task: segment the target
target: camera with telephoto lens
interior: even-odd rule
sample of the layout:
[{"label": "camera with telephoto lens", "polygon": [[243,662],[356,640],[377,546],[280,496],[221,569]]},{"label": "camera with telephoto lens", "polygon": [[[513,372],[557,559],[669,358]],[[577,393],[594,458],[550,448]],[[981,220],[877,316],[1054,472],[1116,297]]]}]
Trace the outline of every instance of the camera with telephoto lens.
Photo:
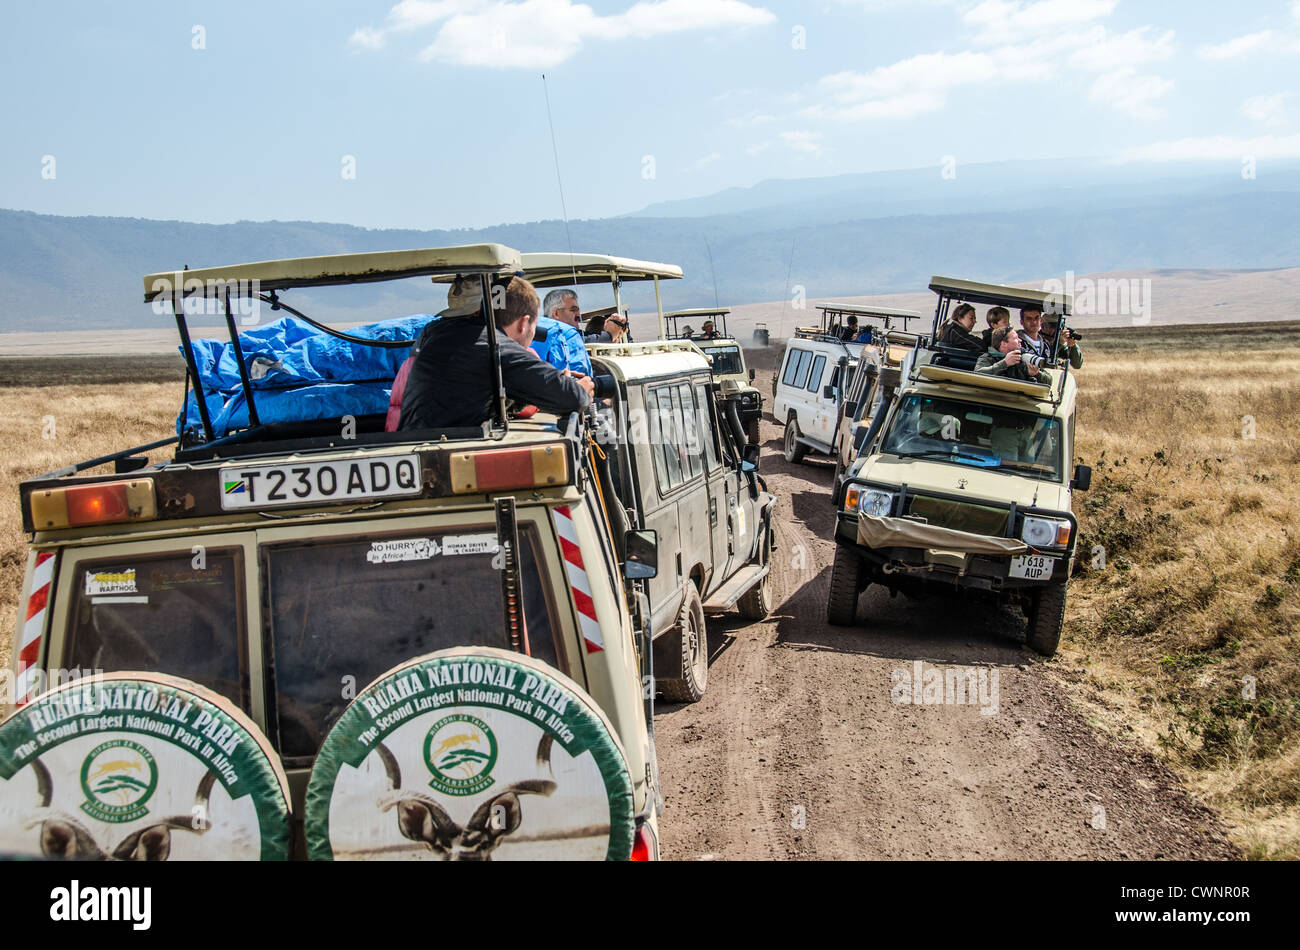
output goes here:
[{"label": "camera with telephoto lens", "polygon": [[596,374],[591,377],[594,385],[594,399],[601,399],[615,396],[617,393],[617,385],[615,379],[612,375],[604,374]]},{"label": "camera with telephoto lens", "polygon": [[1026,367],[1041,368],[1051,362],[1045,357],[1029,353],[1024,353],[1022,357],[1022,362]]}]

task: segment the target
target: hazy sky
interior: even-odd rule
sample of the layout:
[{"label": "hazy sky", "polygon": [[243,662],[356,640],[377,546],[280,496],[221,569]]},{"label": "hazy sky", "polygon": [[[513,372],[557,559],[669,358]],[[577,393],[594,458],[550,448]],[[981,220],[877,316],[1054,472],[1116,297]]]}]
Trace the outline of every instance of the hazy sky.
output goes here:
[{"label": "hazy sky", "polygon": [[763,180],[924,166],[1021,158],[1116,156],[1134,160],[1206,157],[1239,168],[1243,155],[1300,157],[1300,2],[1140,2],[1136,0],[840,0],[812,4],[731,0],[655,0],[578,3],[567,0],[405,0],[400,2],[98,2],[6,4],[0,54],[3,137],[0,152],[0,206],[69,215],[96,214],[212,222],[279,219],[345,222],[370,227],[452,228],[559,217],[561,208],[541,75],[546,72],[569,217],[600,217]]}]

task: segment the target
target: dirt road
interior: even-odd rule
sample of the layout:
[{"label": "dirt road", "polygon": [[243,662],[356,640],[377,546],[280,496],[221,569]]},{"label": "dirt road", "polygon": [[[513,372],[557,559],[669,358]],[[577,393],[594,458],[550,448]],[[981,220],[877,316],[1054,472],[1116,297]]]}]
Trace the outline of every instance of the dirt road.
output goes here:
[{"label": "dirt road", "polygon": [[[1022,645],[1023,621],[1018,611],[973,607],[957,599],[919,603],[872,586],[861,598],[857,628],[830,627],[825,620],[826,589],[833,550],[829,489],[834,463],[814,455],[798,466],[786,463],[780,451],[781,428],[764,419],[762,474],[779,499],[774,558],[775,606],[769,621],[747,624],[734,613],[711,619],[709,684],[703,701],[689,706],[660,705],[655,721],[666,804],[660,825],[666,859],[1073,859],[1209,859],[1238,857],[1209,810],[1192,800],[1172,774],[1146,752],[1095,731],[1061,684],[1077,673],[1058,660],[1044,661]],[[906,695],[894,688],[914,677],[920,671],[975,666],[986,687],[962,704],[895,702]],[[757,386],[770,393],[770,378],[761,373]]]}]

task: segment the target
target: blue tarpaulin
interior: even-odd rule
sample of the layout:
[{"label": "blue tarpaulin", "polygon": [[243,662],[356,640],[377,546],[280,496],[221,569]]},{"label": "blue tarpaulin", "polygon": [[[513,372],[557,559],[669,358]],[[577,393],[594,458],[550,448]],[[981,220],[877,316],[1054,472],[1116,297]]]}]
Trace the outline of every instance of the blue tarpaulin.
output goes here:
[{"label": "blue tarpaulin", "polygon": [[[386,413],[394,376],[411,351],[409,347],[374,347],[339,339],[296,319],[288,316],[265,326],[250,329],[239,336],[260,423],[292,422]],[[233,345],[227,340],[201,339],[192,341],[200,385],[211,418],[214,436],[219,438],[250,424]],[[434,316],[418,314],[346,330],[349,335],[364,339],[413,342]],[[177,422],[178,434],[202,431],[195,393],[191,392]]]}]

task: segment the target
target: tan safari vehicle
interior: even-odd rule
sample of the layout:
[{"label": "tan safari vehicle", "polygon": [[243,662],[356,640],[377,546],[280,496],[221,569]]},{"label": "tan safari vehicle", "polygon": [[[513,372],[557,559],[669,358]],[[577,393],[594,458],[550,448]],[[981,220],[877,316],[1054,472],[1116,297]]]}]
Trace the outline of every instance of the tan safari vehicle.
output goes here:
[{"label": "tan safari vehicle", "polygon": [[[594,406],[583,415],[513,418],[501,391],[494,333],[484,371],[499,381],[491,418],[479,429],[385,432],[383,411],[339,411],[339,395],[373,398],[374,378],[321,380],[278,405],[291,355],[253,351],[254,331],[237,332],[233,314],[247,301],[292,315],[265,328],[302,333],[304,320],[357,361],[387,361],[380,402],[425,317],[342,333],[316,324],[286,301],[291,291],[418,277],[476,276],[488,302],[493,281],[523,270],[521,254],[499,244],[271,261],[147,276],[144,297],[175,312],[188,372],[184,433],[25,481],[20,488],[23,525],[31,537],[14,655],[19,704],[0,727],[0,854],[127,859],[656,859],[659,792],[653,737],[652,609],[661,546],[671,587],[689,570],[675,536],[666,546],[625,513],[659,488],[595,437],[603,423]],[[231,392],[214,389],[212,350],[189,338],[184,302],[200,296],[226,314]],[[638,356],[607,358],[611,376],[647,386]],[[707,385],[707,368],[699,359],[667,398],[694,395]],[[726,533],[702,537],[700,545],[733,542],[739,560],[750,548]],[[71,668],[91,674],[49,691],[43,685]],[[708,453],[683,464],[692,472],[715,463]],[[720,492],[717,517],[730,517]]]},{"label": "tan safari vehicle", "polygon": [[976,355],[930,343],[953,303],[1015,307],[1036,304],[1068,321],[1071,304],[1069,296],[935,277],[929,287],[940,296],[930,336],[908,356],[901,386],[885,393],[861,448],[835,492],[836,544],[827,604],[828,621],[841,626],[855,623],[860,594],[872,583],[919,598],[939,589],[959,590],[973,599],[1020,604],[1028,618],[1027,641],[1037,652],[1052,656],[1059,644],[1077,537],[1077,521],[1071,507],[1074,490],[1087,490],[1092,475],[1088,466],[1071,466],[1075,434],[1076,385],[1067,365],[1052,368],[1050,385],[973,372]]},{"label": "tan safari vehicle", "polygon": [[615,533],[636,529],[654,531],[664,560],[656,577],[646,583],[654,649],[654,685],[667,701],[698,702],[707,688],[708,658],[706,616],[736,609],[749,620],[763,620],[771,610],[772,517],[776,501],[757,472],[758,447],[745,431],[741,404],[729,379],[718,380],[718,364],[700,351],[705,342],[674,339],[670,325],[674,315],[662,312],[658,281],[681,277],[681,270],[673,265],[601,255],[558,253],[522,255],[525,276],[539,288],[611,283],[615,308],[622,309],[619,286],[630,281],[654,281],[661,341],[587,344],[599,392],[609,401],[598,411],[597,443],[607,455],[611,481],[604,496]]},{"label": "tan safari vehicle", "polygon": [[[762,393],[752,384],[757,373],[747,367],[742,349],[737,339],[728,333],[725,321],[731,310],[724,308],[695,308],[672,311],[663,315],[669,328],[666,338],[675,339],[684,338],[685,329],[694,325],[690,339],[694,344],[710,361],[713,377],[726,397],[735,401],[740,418],[750,442],[759,443],[759,424],[763,409]],[[706,338],[698,331],[707,320],[715,324],[715,336]]]}]

